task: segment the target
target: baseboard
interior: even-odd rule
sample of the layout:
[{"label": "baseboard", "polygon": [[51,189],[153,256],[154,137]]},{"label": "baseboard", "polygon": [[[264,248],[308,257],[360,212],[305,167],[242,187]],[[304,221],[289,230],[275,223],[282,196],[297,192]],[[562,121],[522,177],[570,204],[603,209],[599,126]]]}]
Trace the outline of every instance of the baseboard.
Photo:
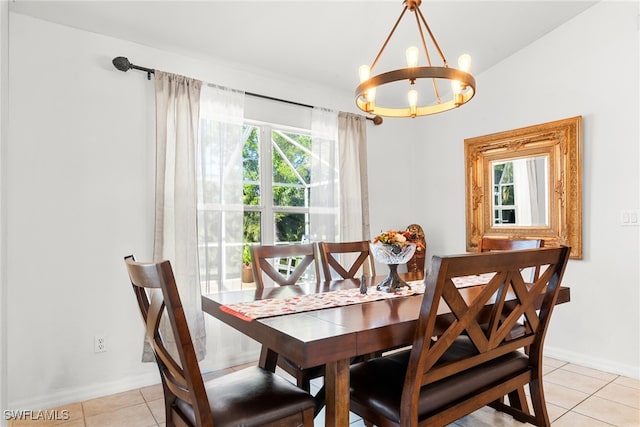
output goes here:
[{"label": "baseboard", "polygon": [[640,367],[636,366],[615,363],[609,360],[594,358],[582,353],[573,352],[562,349],[546,346],[545,345],[544,352],[545,356],[585,367],[594,369],[635,379],[640,379]]},{"label": "baseboard", "polygon": [[116,381],[94,384],[87,386],[65,389],[61,390],[57,393],[48,393],[44,396],[38,396],[27,399],[9,402],[8,409],[19,410],[38,410],[63,407],[63,406],[100,397],[144,387],[160,383],[159,372],[151,372],[137,376],[124,378]]}]

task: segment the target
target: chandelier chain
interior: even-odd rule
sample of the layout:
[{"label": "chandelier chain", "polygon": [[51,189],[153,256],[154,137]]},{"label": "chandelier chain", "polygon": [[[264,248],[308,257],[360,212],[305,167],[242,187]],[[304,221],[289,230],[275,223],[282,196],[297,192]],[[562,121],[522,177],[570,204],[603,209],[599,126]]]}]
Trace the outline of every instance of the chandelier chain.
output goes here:
[{"label": "chandelier chain", "polygon": [[[418,14],[420,12],[418,8],[416,8],[417,13],[415,14],[416,22],[420,36],[421,41],[424,49],[428,65],[428,66],[432,66],[430,55],[426,42],[423,31]],[[441,99],[438,87],[435,79],[431,79],[437,101],[439,104],[441,101]],[[433,36],[425,20],[425,26],[429,32],[429,33],[433,41]]]},{"label": "chandelier chain", "polygon": [[370,69],[372,72],[374,68],[387,45],[408,8],[406,5],[395,23],[392,29],[381,48],[370,67]]},{"label": "chandelier chain", "polygon": [[[416,11],[426,28],[432,41],[438,52],[441,59],[442,60],[445,67],[448,67],[448,64],[444,54],[441,49],[432,32],[424,16],[419,8],[416,8]],[[418,24],[420,27],[419,23]]]}]

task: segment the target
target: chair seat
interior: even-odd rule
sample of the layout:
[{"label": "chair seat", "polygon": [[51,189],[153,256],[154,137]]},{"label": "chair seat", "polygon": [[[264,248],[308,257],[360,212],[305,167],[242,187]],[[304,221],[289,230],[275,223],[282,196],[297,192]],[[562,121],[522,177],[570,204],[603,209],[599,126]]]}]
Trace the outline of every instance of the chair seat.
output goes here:
[{"label": "chair seat", "polygon": [[[257,366],[243,369],[205,382],[205,387],[213,416],[215,427],[258,426],[281,419],[288,414],[307,409],[315,405],[313,397],[286,380]],[[178,398],[175,405],[195,424],[195,418],[192,406]]]},{"label": "chair seat", "polygon": [[[409,350],[354,365],[351,368],[351,398],[352,402],[368,407],[394,422],[400,422],[400,404],[410,351]],[[423,387],[421,391],[418,406],[419,419],[428,416],[436,411],[499,381],[526,371],[529,367],[529,358],[521,352],[515,351],[503,356]],[[442,363],[460,359],[477,352],[467,337],[459,337],[454,345],[437,363]]]}]

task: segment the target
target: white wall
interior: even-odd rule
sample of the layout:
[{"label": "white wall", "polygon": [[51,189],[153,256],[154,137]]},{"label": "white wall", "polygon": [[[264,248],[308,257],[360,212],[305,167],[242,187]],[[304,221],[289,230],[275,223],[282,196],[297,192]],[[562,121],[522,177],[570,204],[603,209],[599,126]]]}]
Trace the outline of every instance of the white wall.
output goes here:
[{"label": "white wall", "polygon": [[[7,193],[2,202],[7,208],[8,404],[15,409],[50,407],[131,388],[156,380],[155,366],[139,363],[142,328],[132,327],[141,323],[127,281],[121,257],[133,252],[141,259],[151,255],[153,164],[153,88],[143,72],[120,73],[109,63],[114,56],[128,56],[134,63],[186,75],[235,88],[345,111],[355,111],[351,94],[340,94],[306,84],[302,91],[292,82],[226,64],[208,63],[10,13],[10,88]],[[565,279],[572,287],[572,302],[557,309],[547,349],[568,360],[638,377],[638,230],[618,226],[619,210],[638,208],[638,100],[621,94],[638,92],[638,62],[637,4],[600,4],[478,78],[478,96],[458,111],[416,120],[387,119],[381,127],[368,126],[372,233],[417,222],[425,227],[430,255],[465,251],[463,138],[581,114],[585,117],[584,242],[585,260],[571,262]],[[93,335],[107,334],[109,351],[93,354]],[[611,78],[611,66],[601,61],[615,61],[622,78]],[[389,170],[389,159],[397,159],[398,169]],[[597,345],[606,336],[607,345]]]},{"label": "white wall", "polygon": [[[0,236],[4,236],[6,231],[6,203],[5,199],[6,177],[6,151],[8,136],[8,61],[9,20],[8,2],[0,2]],[[6,240],[1,237],[0,242],[0,409],[7,407],[7,383],[1,379],[6,378],[7,370],[7,348],[6,344],[7,328],[7,319],[6,314],[7,300],[6,296],[7,284],[5,275],[6,257]],[[3,418],[0,422],[0,426],[4,426],[6,422]]]},{"label": "white wall", "polygon": [[422,197],[416,210],[427,235],[429,254],[444,254],[465,251],[465,221],[463,140],[468,138],[579,115],[583,115],[583,240],[584,260],[570,260],[563,282],[571,287],[572,302],[556,308],[546,344],[546,354],[585,365],[638,378],[640,374],[640,332],[639,303],[640,228],[620,226],[620,211],[640,208],[639,146],[639,63],[638,2],[601,2],[566,24],[477,77],[477,96],[453,114],[448,113],[423,120],[416,134],[424,137],[413,146],[422,148]]}]

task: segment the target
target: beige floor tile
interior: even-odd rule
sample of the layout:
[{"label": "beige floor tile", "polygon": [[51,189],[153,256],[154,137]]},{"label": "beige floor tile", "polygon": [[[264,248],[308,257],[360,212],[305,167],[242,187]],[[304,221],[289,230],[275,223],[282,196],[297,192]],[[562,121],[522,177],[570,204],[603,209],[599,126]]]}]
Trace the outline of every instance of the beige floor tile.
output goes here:
[{"label": "beige floor tile", "polygon": [[509,415],[503,413],[487,407],[485,407],[476,411],[469,415],[457,420],[454,424],[461,427],[512,427],[519,427],[524,425]]},{"label": "beige floor tile", "polygon": [[[549,418],[549,419],[552,423],[567,413],[568,410],[559,406],[555,405],[551,403],[547,403],[546,405]],[[529,406],[531,409],[531,411],[533,411],[531,403],[530,402]]]},{"label": "beige floor tile", "polygon": [[86,417],[86,427],[149,427],[158,426],[145,402],[137,405],[131,406],[108,412],[102,413],[92,416]]},{"label": "beige floor tile", "polygon": [[543,366],[546,366],[558,368],[563,366],[567,364],[567,362],[566,362],[548,357],[543,357]]},{"label": "beige floor tile", "polygon": [[617,378],[614,382],[614,383],[628,387],[639,389],[640,389],[640,380],[638,379],[633,379],[628,377],[624,377],[622,376]]},{"label": "beige floor tile", "polygon": [[103,397],[83,402],[83,407],[85,418],[104,413],[144,403],[144,400],[140,391],[138,389],[129,391]]},{"label": "beige floor tile", "polygon": [[[559,406],[555,405],[551,403],[547,403],[546,405],[549,418],[551,422],[559,418],[569,410],[567,408],[563,408]],[[530,397],[528,393],[528,388],[525,388],[527,401],[530,412],[533,413],[533,406]],[[485,409],[490,410],[489,407]]]},{"label": "beige floor tile", "polygon": [[580,366],[574,364],[568,363],[560,368],[560,369],[592,377],[597,378],[608,381],[612,381],[616,379],[619,375],[598,370]]},{"label": "beige floor tile", "polygon": [[611,425],[583,415],[573,412],[568,412],[557,420],[552,423],[552,427],[611,427]]},{"label": "beige floor tile", "polygon": [[43,419],[34,411],[34,415],[25,415],[24,417],[11,419],[7,421],[7,427],[51,427],[53,426],[58,427],[84,427],[84,420],[68,421],[64,421],[47,419]]},{"label": "beige floor tile", "polygon": [[631,388],[614,383],[610,383],[595,394],[596,396],[632,407],[640,410],[640,389]]},{"label": "beige floor tile", "polygon": [[153,416],[158,423],[164,423],[166,419],[164,399],[158,399],[158,400],[147,402],[147,404]]},{"label": "beige floor tile", "polygon": [[81,402],[72,404],[65,405],[55,408],[39,411],[32,411],[29,413],[24,412],[20,418],[12,420],[8,423],[10,427],[24,427],[29,426],[48,427],[52,426],[69,427],[77,427],[78,425],[82,426],[84,421],[83,411]]},{"label": "beige floor tile", "polygon": [[544,390],[546,402],[569,410],[590,396],[589,394],[554,383],[549,383],[545,381],[544,386]]},{"label": "beige floor tile", "polygon": [[555,366],[549,366],[543,363],[542,369],[543,375],[543,376],[548,374],[556,370],[560,369],[559,367]]},{"label": "beige floor tile", "polygon": [[145,401],[149,402],[152,401],[164,398],[163,389],[161,384],[154,385],[142,388],[140,390]]},{"label": "beige floor tile", "polygon": [[606,385],[609,381],[568,371],[562,368],[561,368],[544,376],[544,382],[545,386],[549,383],[553,383],[565,386],[588,394],[592,394]]},{"label": "beige floor tile", "polygon": [[615,402],[595,396],[591,396],[572,410],[574,412],[620,427],[636,427],[640,426],[640,410]]}]

